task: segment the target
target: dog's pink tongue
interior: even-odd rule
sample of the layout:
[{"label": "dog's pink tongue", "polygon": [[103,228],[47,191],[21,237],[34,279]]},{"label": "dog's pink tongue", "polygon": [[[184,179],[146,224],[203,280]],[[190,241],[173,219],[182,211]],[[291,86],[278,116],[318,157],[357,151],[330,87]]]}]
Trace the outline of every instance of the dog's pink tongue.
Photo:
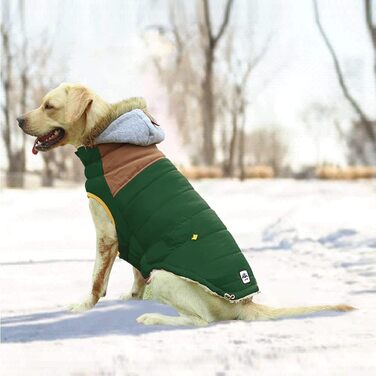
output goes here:
[{"label": "dog's pink tongue", "polygon": [[36,149],[36,144],[38,140],[38,138],[36,138],[36,139],[33,146],[32,151],[32,152],[34,155],[38,154],[39,151]]}]

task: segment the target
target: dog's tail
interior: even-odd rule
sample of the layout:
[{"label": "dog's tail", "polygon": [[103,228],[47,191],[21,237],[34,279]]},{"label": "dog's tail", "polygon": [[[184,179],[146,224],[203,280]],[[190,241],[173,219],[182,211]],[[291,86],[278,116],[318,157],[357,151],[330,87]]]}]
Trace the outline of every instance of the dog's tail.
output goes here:
[{"label": "dog's tail", "polygon": [[281,318],[293,317],[298,316],[302,316],[323,311],[333,311],[342,312],[351,311],[355,309],[354,307],[347,305],[343,304],[337,305],[322,305],[301,307],[279,308],[275,308],[263,305],[257,304],[251,301],[244,304],[239,315],[239,320],[269,320]]}]

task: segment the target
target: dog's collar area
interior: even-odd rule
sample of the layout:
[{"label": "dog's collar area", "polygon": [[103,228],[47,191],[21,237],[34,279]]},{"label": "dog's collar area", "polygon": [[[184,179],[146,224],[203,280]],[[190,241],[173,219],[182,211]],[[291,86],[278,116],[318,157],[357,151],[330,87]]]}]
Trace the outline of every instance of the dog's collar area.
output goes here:
[{"label": "dog's collar area", "polygon": [[97,162],[101,160],[101,156],[99,151],[97,147],[88,147],[82,146],[77,149],[75,153],[84,165],[84,166],[88,166],[93,163]]}]

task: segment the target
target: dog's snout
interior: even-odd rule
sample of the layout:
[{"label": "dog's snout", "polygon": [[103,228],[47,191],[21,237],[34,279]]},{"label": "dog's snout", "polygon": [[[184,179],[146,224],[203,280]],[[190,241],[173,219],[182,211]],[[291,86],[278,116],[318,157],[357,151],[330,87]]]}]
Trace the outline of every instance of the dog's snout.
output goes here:
[{"label": "dog's snout", "polygon": [[17,117],[17,121],[20,128],[23,129],[24,129],[25,125],[26,125],[26,121],[24,117],[20,116],[21,117]]}]

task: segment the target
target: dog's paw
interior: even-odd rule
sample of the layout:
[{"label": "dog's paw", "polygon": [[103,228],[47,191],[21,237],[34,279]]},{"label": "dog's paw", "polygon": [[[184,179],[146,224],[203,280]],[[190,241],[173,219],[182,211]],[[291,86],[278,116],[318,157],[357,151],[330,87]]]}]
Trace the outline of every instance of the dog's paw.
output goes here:
[{"label": "dog's paw", "polygon": [[126,301],[134,299],[135,298],[133,298],[131,293],[123,293],[125,294],[121,294],[119,297],[120,300],[122,300]]},{"label": "dog's paw", "polygon": [[72,304],[68,306],[68,310],[73,313],[81,313],[89,310],[95,306],[91,300],[86,300],[82,302],[77,304]]},{"label": "dog's paw", "polygon": [[122,300],[126,301],[131,300],[142,300],[143,297],[142,294],[129,292],[130,293],[125,293],[119,296],[119,299]]},{"label": "dog's paw", "polygon": [[152,313],[147,313],[138,317],[136,320],[138,323],[146,325],[156,325],[161,324],[163,323],[161,319],[160,315]]}]

